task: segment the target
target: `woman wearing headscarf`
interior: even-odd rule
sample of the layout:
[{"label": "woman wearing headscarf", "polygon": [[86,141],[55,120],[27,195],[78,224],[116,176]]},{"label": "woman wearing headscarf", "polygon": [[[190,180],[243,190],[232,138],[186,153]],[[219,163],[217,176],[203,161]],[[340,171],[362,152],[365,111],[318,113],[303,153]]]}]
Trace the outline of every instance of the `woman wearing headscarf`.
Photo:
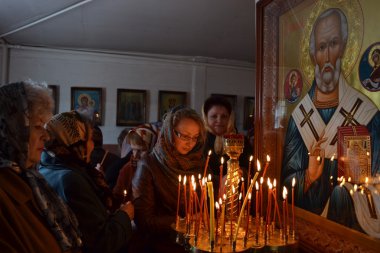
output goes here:
[{"label": "woman wearing headscarf", "polygon": [[53,109],[53,101],[50,90],[45,86],[29,82],[19,82],[6,85],[0,87],[0,234],[0,252],[34,253],[69,252],[80,252],[81,241],[77,221],[73,213],[48,184],[36,169],[36,165],[39,161],[44,144],[49,138],[44,126],[51,116]]},{"label": "woman wearing headscarf", "polygon": [[92,126],[88,120],[77,112],[74,111],[61,113],[56,115],[48,122],[46,127],[51,137],[51,139],[45,144],[46,150],[42,153],[41,161],[40,172],[70,207],[78,218],[79,227],[83,234],[83,251],[93,253],[98,252],[105,253],[118,252],[126,247],[127,243],[131,236],[132,232],[131,220],[133,219],[134,211],[133,205],[129,202],[123,205],[116,211],[112,213],[112,193],[105,182],[103,174],[90,165],[90,155],[94,146],[92,138]]},{"label": "woman wearing headscarf", "polygon": [[[140,251],[153,253],[158,252],[185,252],[184,248],[180,245],[175,243],[175,233],[172,227],[176,220],[178,179],[179,175],[190,177],[192,175],[197,176],[201,171],[203,164],[203,147],[205,136],[205,130],[201,117],[192,109],[184,107],[176,107],[166,114],[158,140],[151,153],[142,158],[137,164],[137,170],[132,182],[134,202],[136,215],[135,219],[139,232],[145,236],[144,250]],[[182,216],[185,210],[181,210]]]},{"label": "woman wearing headscarf", "polygon": [[[218,178],[220,174],[221,157],[224,157],[223,171],[223,175],[227,175],[227,163],[226,161],[230,159],[224,152],[223,148],[224,136],[236,133],[234,112],[233,112],[231,103],[227,99],[221,96],[211,96],[203,103],[202,114],[207,131],[207,136],[204,150],[204,154],[208,155],[211,149],[211,153],[208,164],[209,170],[215,177],[212,178]],[[239,164],[241,169],[242,175],[247,175],[246,171],[248,171],[249,157],[253,152],[250,146],[247,138],[244,138],[244,145],[243,152],[239,158]],[[219,180],[214,180],[214,189],[218,189]]]}]

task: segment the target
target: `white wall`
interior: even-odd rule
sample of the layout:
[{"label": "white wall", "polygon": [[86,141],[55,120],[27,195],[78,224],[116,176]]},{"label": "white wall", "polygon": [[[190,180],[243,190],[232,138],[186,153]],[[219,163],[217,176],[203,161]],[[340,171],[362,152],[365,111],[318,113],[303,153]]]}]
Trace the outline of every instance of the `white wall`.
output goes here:
[{"label": "white wall", "polygon": [[118,54],[94,53],[63,50],[43,49],[24,47],[14,47],[10,49],[8,70],[9,74],[9,83],[30,78],[35,81],[45,81],[49,84],[59,85],[59,112],[70,110],[70,94],[72,86],[91,87],[103,87],[104,107],[103,120],[104,124],[101,128],[103,132],[105,144],[116,144],[117,137],[124,127],[116,127],[116,96],[118,88],[137,89],[147,90],[147,118],[149,122],[157,121],[158,113],[158,90],[184,91],[188,93],[189,105],[200,112],[203,101],[212,93],[217,93],[233,95],[237,95],[238,99],[237,104],[237,124],[239,131],[242,131],[244,100],[244,96],[254,96],[255,71],[253,67],[226,65],[226,60],[223,64],[197,63],[194,58],[188,60],[184,59],[180,60],[141,56],[130,56]]}]

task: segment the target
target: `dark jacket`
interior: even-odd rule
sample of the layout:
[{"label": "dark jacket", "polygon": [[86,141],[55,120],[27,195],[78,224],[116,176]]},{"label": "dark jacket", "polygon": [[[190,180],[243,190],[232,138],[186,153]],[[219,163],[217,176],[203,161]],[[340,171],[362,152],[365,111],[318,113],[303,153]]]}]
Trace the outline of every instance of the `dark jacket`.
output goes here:
[{"label": "dark jacket", "polygon": [[100,189],[86,172],[84,168],[70,168],[66,166],[57,159],[50,156],[44,151],[41,160],[40,173],[45,177],[48,182],[71,208],[77,217],[79,224],[79,228],[83,234],[84,252],[94,253],[99,252],[106,253],[117,252],[125,247],[132,233],[131,221],[126,213],[122,211],[117,211],[113,214],[109,214],[100,197],[102,193]]},{"label": "dark jacket", "polygon": [[145,243],[144,252],[185,252],[184,247],[175,243],[176,233],[173,228],[176,219],[177,197],[177,192],[178,185],[172,184],[165,174],[158,161],[152,153],[142,158],[138,163],[136,173],[132,182],[135,210],[135,220],[139,233],[145,237]]}]

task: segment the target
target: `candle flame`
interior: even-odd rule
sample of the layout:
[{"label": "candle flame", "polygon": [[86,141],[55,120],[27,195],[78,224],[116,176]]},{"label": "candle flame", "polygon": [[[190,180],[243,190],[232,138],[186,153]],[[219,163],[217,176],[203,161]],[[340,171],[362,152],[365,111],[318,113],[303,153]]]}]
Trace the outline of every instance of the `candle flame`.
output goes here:
[{"label": "candle flame", "polygon": [[274,178],[273,183],[274,188],[276,188],[276,178],[275,180]]},{"label": "candle flame", "polygon": [[202,186],[205,186],[206,179],[204,178],[202,178]]},{"label": "candle flame", "polygon": [[317,158],[318,163],[321,159],[321,157],[319,155]]},{"label": "candle flame", "polygon": [[178,176],[179,182],[180,184],[181,180],[182,176],[180,175]]},{"label": "candle flame", "polygon": [[244,177],[241,177],[241,181],[244,182]]},{"label": "candle flame", "polygon": [[268,164],[270,161],[270,156],[268,154],[266,157]]},{"label": "candle flame", "polygon": [[242,193],[240,192],[239,196],[239,200],[243,199],[242,198]]},{"label": "candle flame", "polygon": [[365,177],[365,183],[368,184],[369,178],[367,177]]},{"label": "candle flame", "polygon": [[249,159],[250,163],[253,159],[253,155],[251,155]]},{"label": "candle flame", "polygon": [[262,176],[260,179],[260,184],[263,184],[264,178]]},{"label": "candle flame", "polygon": [[367,151],[366,155],[369,156],[371,154]]},{"label": "candle flame", "polygon": [[251,192],[249,192],[248,195],[248,199],[251,200]]},{"label": "candle flame", "polygon": [[348,177],[348,182],[351,182],[351,177]]},{"label": "candle flame", "polygon": [[269,182],[268,186],[270,191],[271,189],[272,191],[272,187],[273,187],[271,182]]},{"label": "candle flame", "polygon": [[261,169],[260,161],[257,159],[257,171],[260,171]]},{"label": "candle flame", "polygon": [[219,198],[219,204],[222,205],[223,201],[222,202],[222,198]]},{"label": "candle flame", "polygon": [[218,211],[219,207],[219,204],[216,200],[215,205],[215,207]]},{"label": "candle flame", "polygon": [[225,201],[227,197],[226,198],[226,194],[223,194],[223,200]]},{"label": "candle flame", "polygon": [[258,191],[259,189],[259,185],[257,181],[255,183],[256,190]]},{"label": "candle flame", "polygon": [[211,148],[208,153],[208,156],[210,156],[212,152]]},{"label": "candle flame", "polygon": [[364,194],[364,189],[362,189],[361,192],[361,194],[365,195]]},{"label": "candle flame", "polygon": [[351,188],[350,193],[350,195],[353,195],[353,190]]},{"label": "candle flame", "polygon": [[211,174],[208,174],[208,181],[211,181]]},{"label": "candle flame", "polygon": [[345,178],[343,176],[342,181],[340,184],[340,188],[341,187],[345,184]]},{"label": "candle flame", "polygon": [[357,184],[355,184],[354,186],[354,190],[356,193],[357,189]]},{"label": "candle flame", "polygon": [[198,174],[198,179],[201,180],[201,174]]},{"label": "candle flame", "polygon": [[224,162],[224,157],[222,155],[221,159],[221,163],[223,166]]},{"label": "candle flame", "polygon": [[195,182],[191,183],[193,184],[193,190],[196,191],[196,183]]},{"label": "candle flame", "polygon": [[187,179],[186,174],[184,177],[183,183],[185,186]]},{"label": "candle flame", "polygon": [[292,187],[294,188],[296,182],[295,177],[293,177],[292,182]]},{"label": "candle flame", "polygon": [[127,194],[127,190],[125,188],[123,192],[124,196],[128,195]]},{"label": "candle flame", "polygon": [[333,162],[335,158],[335,154],[333,154],[333,155],[330,160],[332,161],[330,162]]},{"label": "candle flame", "polygon": [[287,197],[287,192],[288,194],[287,189],[284,185],[283,190],[283,192],[282,194],[284,201]]},{"label": "candle flame", "polygon": [[269,176],[267,179],[267,185],[269,186],[271,183]]},{"label": "candle flame", "polygon": [[235,188],[233,184],[232,186],[232,191],[234,195],[235,193]]},{"label": "candle flame", "polygon": [[193,174],[191,177],[191,181],[192,183],[195,182],[195,178]]}]

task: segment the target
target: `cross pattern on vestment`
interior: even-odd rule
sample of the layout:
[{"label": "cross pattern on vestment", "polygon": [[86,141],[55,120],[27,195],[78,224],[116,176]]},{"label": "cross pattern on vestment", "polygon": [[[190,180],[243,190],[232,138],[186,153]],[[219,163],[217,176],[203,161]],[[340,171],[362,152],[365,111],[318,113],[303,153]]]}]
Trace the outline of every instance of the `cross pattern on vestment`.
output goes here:
[{"label": "cross pattern on vestment", "polygon": [[[350,126],[348,125],[357,126],[361,124],[353,117],[362,103],[363,101],[359,98],[358,97],[350,112],[348,112],[342,107],[339,111],[345,118],[341,126]],[[335,144],[337,141],[337,133],[336,133],[330,144],[331,145],[335,145]]]},{"label": "cross pattern on vestment", "polygon": [[308,112],[307,113],[303,105],[301,104],[299,107],[302,113],[305,118],[301,121],[300,126],[302,127],[306,124],[308,125],[313,135],[318,142],[319,138],[319,137],[317,132],[311,120],[311,117],[314,112],[313,108]]}]

